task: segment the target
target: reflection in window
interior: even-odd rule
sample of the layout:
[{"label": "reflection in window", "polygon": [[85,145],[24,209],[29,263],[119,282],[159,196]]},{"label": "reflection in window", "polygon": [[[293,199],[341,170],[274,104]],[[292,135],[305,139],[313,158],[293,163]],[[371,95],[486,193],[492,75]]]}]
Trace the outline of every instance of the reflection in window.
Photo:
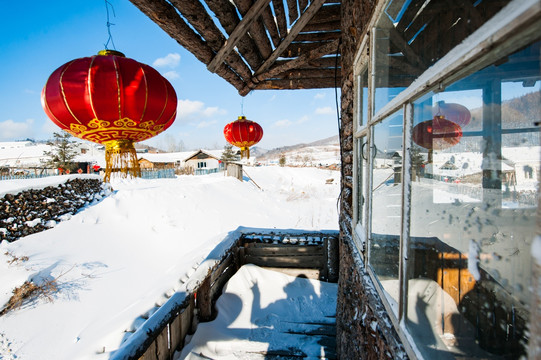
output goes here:
[{"label": "reflection in window", "polygon": [[428,359],[438,356],[495,358],[502,356],[516,358],[525,354],[529,313],[531,268],[530,245],[534,236],[538,196],[537,183],[540,167],[539,119],[541,114],[539,44],[538,42],[448,87],[445,92],[425,96],[414,103],[414,118],[412,158],[411,207],[409,255],[407,326],[421,351]]},{"label": "reflection in window", "polygon": [[375,33],[375,99],[374,114],[401,91],[407,87],[421,74],[482,25],[510,1],[490,1],[484,0],[474,1],[400,0],[391,0],[378,21]]},{"label": "reflection in window", "polygon": [[[373,159],[371,228],[369,262],[380,280],[398,279],[399,259],[399,248],[401,224],[401,188],[402,156],[402,146],[403,118],[401,112],[397,112],[374,126],[373,146],[370,150],[370,155]],[[367,147],[365,146],[362,156],[367,157]]]}]

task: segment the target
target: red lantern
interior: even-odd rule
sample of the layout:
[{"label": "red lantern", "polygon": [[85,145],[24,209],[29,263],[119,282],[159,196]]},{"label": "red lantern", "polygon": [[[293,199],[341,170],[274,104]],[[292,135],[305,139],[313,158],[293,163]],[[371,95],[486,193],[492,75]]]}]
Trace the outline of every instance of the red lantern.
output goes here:
[{"label": "red lantern", "polygon": [[443,101],[439,101],[433,108],[433,115],[442,115],[446,119],[451,121],[455,123],[461,127],[468,125],[471,120],[471,114],[469,110],[464,106],[459,104],[453,103],[446,103]]},{"label": "red lantern", "polygon": [[133,143],[149,139],[167,129],[173,122],[176,116],[177,100],[175,91],[169,82],[151,67],[126,57],[118,51],[102,50],[95,56],[76,59],[64,64],[52,73],[42,91],[42,105],[49,118],[60,128],[77,137],[105,145],[106,149],[106,169],[105,182],[110,179],[111,172],[118,171],[125,176],[129,174],[139,177],[140,171]]},{"label": "red lantern", "polygon": [[241,148],[241,158],[245,156],[245,154],[248,159],[250,155],[249,147],[258,143],[261,139],[263,135],[263,129],[259,124],[251,120],[247,120],[245,116],[239,116],[237,120],[227,124],[224,128],[224,135],[226,140],[231,144],[237,147]]},{"label": "red lantern", "polygon": [[413,129],[413,133],[412,137],[414,142],[421,147],[431,150],[440,150],[448,148],[458,144],[462,136],[462,130],[459,125],[441,116],[436,115],[433,119],[422,122],[416,125]]}]

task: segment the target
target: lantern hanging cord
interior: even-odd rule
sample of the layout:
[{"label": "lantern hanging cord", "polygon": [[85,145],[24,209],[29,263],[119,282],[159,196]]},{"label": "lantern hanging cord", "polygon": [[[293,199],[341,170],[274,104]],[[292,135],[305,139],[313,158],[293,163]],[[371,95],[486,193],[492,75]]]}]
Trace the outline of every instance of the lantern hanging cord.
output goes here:
[{"label": "lantern hanging cord", "polygon": [[108,34],[108,38],[106,44],[104,45],[106,50],[108,50],[108,45],[110,41],[112,45],[114,50],[116,50],[116,49],[111,32],[111,25],[115,25],[116,24],[110,22],[109,11],[109,6],[110,6],[113,13],[113,16],[116,17],[113,6],[109,1],[105,0],[104,0],[105,2],[107,18],[107,23],[106,23]]},{"label": "lantern hanging cord", "polygon": [[241,100],[241,116],[244,116],[244,97],[242,97]]}]

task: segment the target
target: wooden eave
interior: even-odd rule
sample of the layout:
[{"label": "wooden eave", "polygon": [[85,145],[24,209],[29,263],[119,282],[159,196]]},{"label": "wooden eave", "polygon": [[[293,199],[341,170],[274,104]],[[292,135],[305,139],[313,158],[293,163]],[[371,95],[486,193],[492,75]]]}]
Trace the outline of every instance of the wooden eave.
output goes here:
[{"label": "wooden eave", "polygon": [[330,88],[340,85],[340,56],[339,52],[341,0],[252,0],[129,0],[182,46],[188,50],[212,72],[217,74],[230,83],[244,96],[254,89],[301,89]]}]

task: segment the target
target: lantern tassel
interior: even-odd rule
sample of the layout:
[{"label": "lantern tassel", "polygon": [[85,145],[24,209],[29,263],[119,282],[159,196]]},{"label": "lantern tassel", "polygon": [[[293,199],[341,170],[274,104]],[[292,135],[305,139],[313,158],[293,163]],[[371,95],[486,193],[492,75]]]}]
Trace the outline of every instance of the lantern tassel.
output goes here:
[{"label": "lantern tassel", "polygon": [[106,166],[104,182],[109,182],[113,173],[117,173],[122,178],[126,178],[130,176],[135,177],[140,177],[141,173],[135,149],[131,140],[113,140],[105,143],[106,148],[105,151]]},{"label": "lantern tassel", "polygon": [[248,160],[250,156],[250,152],[249,147],[241,147],[241,159],[245,157],[246,157]]}]

